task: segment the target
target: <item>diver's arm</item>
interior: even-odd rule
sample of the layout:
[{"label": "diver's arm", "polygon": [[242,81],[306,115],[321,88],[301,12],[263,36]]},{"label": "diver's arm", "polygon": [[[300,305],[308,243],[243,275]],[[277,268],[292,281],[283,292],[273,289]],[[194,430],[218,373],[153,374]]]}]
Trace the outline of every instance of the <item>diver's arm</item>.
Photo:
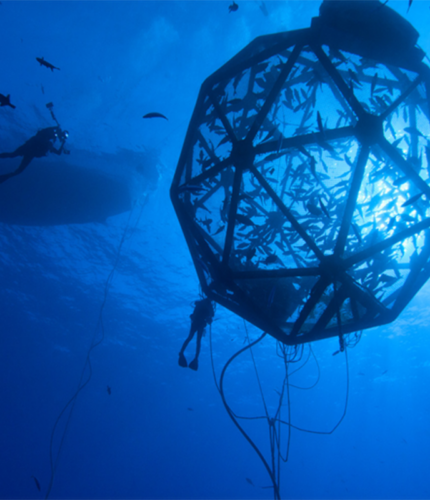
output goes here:
[{"label": "diver's arm", "polygon": [[54,153],[58,155],[61,155],[65,142],[66,141],[62,141],[59,149],[56,149],[53,145],[50,150],[53,154]]}]

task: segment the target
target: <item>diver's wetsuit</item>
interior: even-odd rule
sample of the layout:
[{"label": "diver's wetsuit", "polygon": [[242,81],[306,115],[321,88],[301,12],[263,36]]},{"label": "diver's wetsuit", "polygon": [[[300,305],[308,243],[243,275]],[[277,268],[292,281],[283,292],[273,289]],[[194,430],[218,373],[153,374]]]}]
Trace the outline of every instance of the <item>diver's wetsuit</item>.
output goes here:
[{"label": "diver's wetsuit", "polygon": [[191,324],[190,332],[179,353],[179,359],[178,364],[183,367],[187,367],[187,362],[183,353],[197,331],[196,348],[196,352],[194,360],[190,362],[189,367],[194,370],[198,370],[198,358],[201,346],[201,340],[204,332],[204,328],[209,324],[211,324],[214,315],[214,311],[211,300],[208,297],[202,300],[196,301],[194,311],[190,316],[192,321]]},{"label": "diver's wetsuit", "polygon": [[41,130],[13,152],[9,153],[1,153],[0,158],[14,158],[19,156],[23,157],[18,169],[8,174],[0,175],[0,183],[4,182],[11,177],[20,174],[30,163],[35,158],[40,158],[45,156],[50,152],[61,155],[65,141],[64,136],[58,151],[53,145],[58,137],[59,127],[50,127]]}]

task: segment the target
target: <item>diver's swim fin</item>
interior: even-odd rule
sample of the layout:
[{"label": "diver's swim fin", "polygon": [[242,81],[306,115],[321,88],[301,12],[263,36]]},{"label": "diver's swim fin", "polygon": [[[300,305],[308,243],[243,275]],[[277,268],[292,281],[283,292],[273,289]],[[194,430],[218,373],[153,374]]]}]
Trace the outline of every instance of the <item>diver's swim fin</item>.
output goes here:
[{"label": "diver's swim fin", "polygon": [[178,362],[179,366],[186,368],[188,366],[187,363],[186,359],[183,353],[179,353],[179,358]]},{"label": "diver's swim fin", "polygon": [[198,361],[199,360],[195,359],[194,360],[190,362],[189,367],[190,368],[195,371],[199,370],[198,369]]}]

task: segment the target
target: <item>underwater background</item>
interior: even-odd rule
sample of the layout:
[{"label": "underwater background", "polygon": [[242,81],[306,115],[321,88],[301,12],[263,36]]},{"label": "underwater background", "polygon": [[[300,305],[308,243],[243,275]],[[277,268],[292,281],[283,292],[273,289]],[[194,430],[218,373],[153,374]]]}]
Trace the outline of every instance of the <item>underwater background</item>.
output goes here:
[{"label": "underwater background", "polygon": [[[0,363],[0,498],[44,498],[51,482],[50,444],[56,466],[49,498],[247,498],[273,498],[269,477],[255,453],[230,420],[214,384],[208,333],[203,339],[198,372],[178,367],[178,352],[189,330],[193,302],[199,298],[199,283],[168,193],[189,122],[202,82],[257,36],[310,26],[311,18],[318,15],[320,1],[240,1],[238,11],[229,12],[230,1],[66,2],[2,1],[0,7],[2,62],[0,90],[17,108],[0,107],[0,152],[12,151],[42,128],[55,125],[46,104],[52,103],[55,116],[70,135],[66,145],[71,155],[33,160],[25,172],[0,186],[0,294],[1,306]],[[429,355],[430,284],[426,284],[394,324],[364,332],[358,345],[349,351],[349,386],[347,414],[339,427],[327,436],[292,430],[288,461],[281,470],[282,498],[430,498]],[[312,390],[291,389],[291,423],[308,430],[331,431],[343,414],[347,388],[345,355],[332,356],[339,346],[337,338],[312,344],[321,373],[319,382]],[[231,366],[225,380],[226,397],[241,415],[261,415],[264,407],[249,352]],[[218,305],[212,329],[213,358],[217,377],[230,356],[244,346],[246,332],[243,321]],[[253,351],[266,400],[272,410],[284,374],[274,340],[268,337]],[[408,12],[408,0],[390,0],[389,6],[406,18],[420,33],[419,46],[430,54],[430,2],[415,0]],[[269,454],[269,435],[266,421],[246,421],[246,428],[264,454]],[[290,381],[300,387],[312,387],[319,373],[312,358]],[[51,444],[53,425],[81,382],[89,377],[88,354],[91,360],[91,379],[60,419]],[[16,167],[17,159],[0,161],[1,174]],[[37,64],[38,56],[60,68],[54,71]],[[142,119],[148,112],[160,112],[169,119]],[[247,324],[251,340],[262,332]],[[194,341],[186,353],[193,353]]]}]

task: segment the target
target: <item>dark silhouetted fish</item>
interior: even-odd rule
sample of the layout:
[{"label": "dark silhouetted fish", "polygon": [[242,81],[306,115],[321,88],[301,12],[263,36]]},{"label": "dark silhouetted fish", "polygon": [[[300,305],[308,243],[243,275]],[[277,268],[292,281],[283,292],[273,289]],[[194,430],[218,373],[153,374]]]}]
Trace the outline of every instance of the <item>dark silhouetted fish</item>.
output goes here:
[{"label": "dark silhouetted fish", "polygon": [[310,162],[310,167],[312,174],[316,177],[317,177],[316,170],[316,160],[311,155]]},{"label": "dark silhouetted fish", "polygon": [[314,204],[315,203],[309,202],[306,206],[310,213],[315,216],[320,216],[322,215],[322,211]]},{"label": "dark silhouetted fish", "polygon": [[211,219],[206,218],[205,220],[201,220],[199,221],[202,225],[206,227],[207,231],[210,232],[210,227],[213,220]]},{"label": "dark silhouetted fish", "polygon": [[362,244],[362,239],[359,228],[357,226],[355,223],[351,223],[351,227],[352,227],[355,234],[360,244],[361,242]]},{"label": "dark silhouetted fish", "polygon": [[202,186],[198,185],[191,184],[187,184],[185,185],[184,185],[179,188],[179,192],[189,192],[193,194],[200,194],[204,189]]},{"label": "dark silhouetted fish", "polygon": [[379,281],[390,285],[397,281],[399,279],[397,278],[389,275],[383,274],[379,277]]},{"label": "dark silhouetted fish", "polygon": [[0,94],[0,105],[1,107],[5,106],[9,106],[14,109],[16,108],[16,106],[11,104],[10,101],[10,95],[9,93],[6,97],[2,94]]},{"label": "dark silhouetted fish", "polygon": [[39,492],[40,490],[41,492],[41,487],[39,482],[37,478],[33,475],[31,477],[33,478],[36,486]]},{"label": "dark silhouetted fish", "polygon": [[409,178],[408,176],[404,176],[404,177],[397,179],[394,182],[393,180],[393,185],[397,187],[398,187],[407,182],[408,182]]},{"label": "dark silhouetted fish", "polygon": [[234,3],[236,2],[234,0],[231,5],[229,7],[229,13],[237,11],[239,7],[238,4]]},{"label": "dark silhouetted fish", "polygon": [[111,394],[111,387],[109,386],[107,386],[107,391],[110,396]]},{"label": "dark silhouetted fish", "polygon": [[415,195],[401,205],[402,208],[410,205],[417,201],[422,197],[424,193],[417,193],[419,194]]},{"label": "dark silhouetted fish", "polygon": [[312,158],[311,154],[307,152],[307,151],[303,146],[299,145],[297,145],[296,148],[303,154],[309,158]]},{"label": "dark silhouetted fish", "polygon": [[252,259],[255,255],[256,251],[256,249],[255,247],[251,247],[246,253],[245,255],[246,259],[247,262]]},{"label": "dark silhouetted fish", "polygon": [[324,134],[324,128],[322,122],[321,116],[318,110],[317,112],[317,121],[319,132],[322,134]]},{"label": "dark silhouetted fish", "polygon": [[270,255],[266,257],[267,258],[262,261],[265,265],[269,265],[277,262],[278,260],[278,258],[276,254],[270,254]]},{"label": "dark silhouetted fish", "polygon": [[321,208],[321,209],[328,218],[331,218],[329,213],[321,198],[319,198],[319,204]]},{"label": "dark silhouetted fish", "polygon": [[46,61],[45,61],[43,57],[41,58],[36,57],[36,60],[41,64],[39,65],[44,66],[48,68],[53,72],[54,69],[60,70],[60,68],[56,67],[50,63]]},{"label": "dark silhouetted fish", "polygon": [[236,218],[237,222],[246,226],[255,226],[254,222],[248,217],[244,215],[240,214],[236,214]]},{"label": "dark silhouetted fish", "polygon": [[260,10],[261,10],[266,17],[270,16],[269,15],[269,13],[267,9],[266,5],[264,1],[260,1],[262,2],[259,5]]},{"label": "dark silhouetted fish", "polygon": [[371,86],[371,95],[372,97],[377,83],[378,81],[378,73],[376,72],[373,77],[372,79]]},{"label": "dark silhouetted fish", "polygon": [[151,112],[146,114],[142,117],[145,119],[150,118],[162,118],[166,120],[168,120],[168,118],[162,114],[157,112]]},{"label": "dark silhouetted fish", "polygon": [[193,408],[189,407],[186,409],[189,411],[194,411]]},{"label": "dark silhouetted fish", "polygon": [[225,229],[225,225],[221,225],[213,235],[216,235],[223,231]]},{"label": "dark silhouetted fish", "polygon": [[254,486],[254,485],[251,479],[247,477],[246,476],[246,480],[250,485]]}]

